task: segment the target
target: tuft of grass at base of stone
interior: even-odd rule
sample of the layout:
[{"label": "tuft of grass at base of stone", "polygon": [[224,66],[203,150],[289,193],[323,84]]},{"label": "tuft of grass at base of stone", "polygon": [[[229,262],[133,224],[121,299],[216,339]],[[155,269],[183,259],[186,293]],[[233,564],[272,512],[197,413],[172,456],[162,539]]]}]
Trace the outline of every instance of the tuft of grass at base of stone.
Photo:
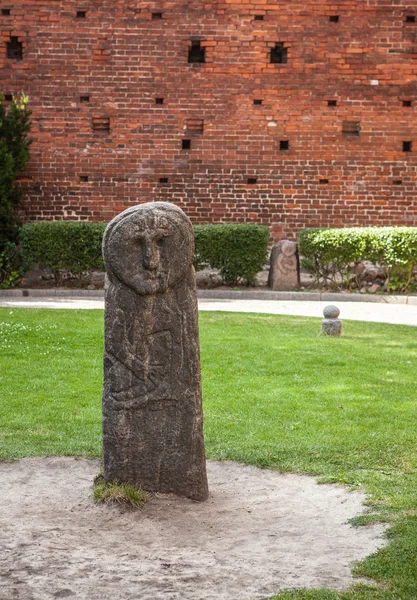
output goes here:
[{"label": "tuft of grass at base of stone", "polygon": [[130,506],[136,508],[140,508],[148,501],[148,494],[141,488],[128,483],[123,484],[116,482],[106,483],[101,475],[95,479],[95,484],[93,492],[93,497],[96,502],[109,503],[113,503]]}]

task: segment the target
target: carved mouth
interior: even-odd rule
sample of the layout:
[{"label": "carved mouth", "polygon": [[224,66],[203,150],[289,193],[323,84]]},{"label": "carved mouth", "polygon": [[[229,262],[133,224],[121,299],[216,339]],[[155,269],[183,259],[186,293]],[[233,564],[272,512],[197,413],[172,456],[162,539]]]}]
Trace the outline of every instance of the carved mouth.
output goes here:
[{"label": "carved mouth", "polygon": [[154,278],[147,277],[146,279],[142,279],[138,290],[140,294],[141,289],[144,294],[151,294],[157,292],[162,292],[166,290],[168,286],[167,283],[167,278],[159,276]]},{"label": "carved mouth", "polygon": [[142,271],[130,279],[126,277],[121,281],[139,294],[152,294],[160,292],[165,292],[168,287],[168,275],[166,272],[156,271]]},{"label": "carved mouth", "polygon": [[145,279],[148,280],[152,281],[159,280],[164,280],[166,275],[165,272],[159,271],[146,271],[145,275]]}]

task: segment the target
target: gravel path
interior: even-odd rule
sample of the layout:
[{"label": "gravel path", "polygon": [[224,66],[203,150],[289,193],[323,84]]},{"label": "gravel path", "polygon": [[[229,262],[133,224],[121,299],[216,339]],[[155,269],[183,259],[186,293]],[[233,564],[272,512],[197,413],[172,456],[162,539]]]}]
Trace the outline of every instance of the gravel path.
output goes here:
[{"label": "gravel path", "polygon": [[[341,320],[352,320],[389,323],[417,326],[417,305],[386,303],[322,301],[303,301],[232,299],[215,299],[201,298],[198,303],[200,311],[220,311],[260,313],[305,316],[322,318],[324,307],[330,304],[335,304],[339,307],[341,312],[340,316]],[[0,297],[0,307],[48,308],[55,309],[104,309],[104,299],[97,298],[73,297],[36,297],[23,299],[19,297]]]}]

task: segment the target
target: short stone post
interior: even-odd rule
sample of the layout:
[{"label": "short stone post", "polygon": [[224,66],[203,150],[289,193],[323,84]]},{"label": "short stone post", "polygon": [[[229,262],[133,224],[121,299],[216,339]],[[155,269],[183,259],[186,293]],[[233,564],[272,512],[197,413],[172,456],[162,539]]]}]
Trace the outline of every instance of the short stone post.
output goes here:
[{"label": "short stone post", "polygon": [[208,493],[202,420],[201,383],[196,289],[193,265],[194,239],[191,222],[180,208],[170,203],[156,202],[140,205],[127,209],[110,222],[104,234],[103,253],[107,274],[107,285],[105,301],[105,341],[103,407],[103,446],[104,478],[106,482],[133,483],[148,491],[177,494],[196,500],[206,500]]},{"label": "short stone post", "polygon": [[297,247],[297,243],[287,240],[282,240],[273,246],[270,257],[270,268],[268,280],[268,286],[275,290],[292,290],[300,287],[300,274],[298,252]]},{"label": "short stone post", "polygon": [[323,314],[324,318],[322,321],[322,334],[330,336],[340,336],[342,329],[342,321],[338,318],[340,311],[336,306],[332,305],[327,305],[323,310]]}]

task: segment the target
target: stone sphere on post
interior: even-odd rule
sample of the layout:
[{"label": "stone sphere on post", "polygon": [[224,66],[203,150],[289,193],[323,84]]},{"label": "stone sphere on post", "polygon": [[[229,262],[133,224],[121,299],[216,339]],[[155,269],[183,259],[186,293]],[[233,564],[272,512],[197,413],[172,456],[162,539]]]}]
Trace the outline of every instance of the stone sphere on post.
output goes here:
[{"label": "stone sphere on post", "polygon": [[180,208],[170,203],[156,202],[128,208],[109,223],[103,238],[103,254],[108,279],[105,300],[105,340],[103,406],[103,459],[104,477],[107,482],[132,483],[150,491],[166,493],[170,492],[197,500],[205,500],[208,494],[202,421],[201,380],[199,350],[197,300],[193,265],[194,239],[191,222]]},{"label": "stone sphere on post", "polygon": [[337,306],[331,305],[327,305],[323,310],[323,314],[324,318],[322,321],[322,334],[330,336],[340,336],[342,329],[342,321],[338,318],[340,311]]}]

